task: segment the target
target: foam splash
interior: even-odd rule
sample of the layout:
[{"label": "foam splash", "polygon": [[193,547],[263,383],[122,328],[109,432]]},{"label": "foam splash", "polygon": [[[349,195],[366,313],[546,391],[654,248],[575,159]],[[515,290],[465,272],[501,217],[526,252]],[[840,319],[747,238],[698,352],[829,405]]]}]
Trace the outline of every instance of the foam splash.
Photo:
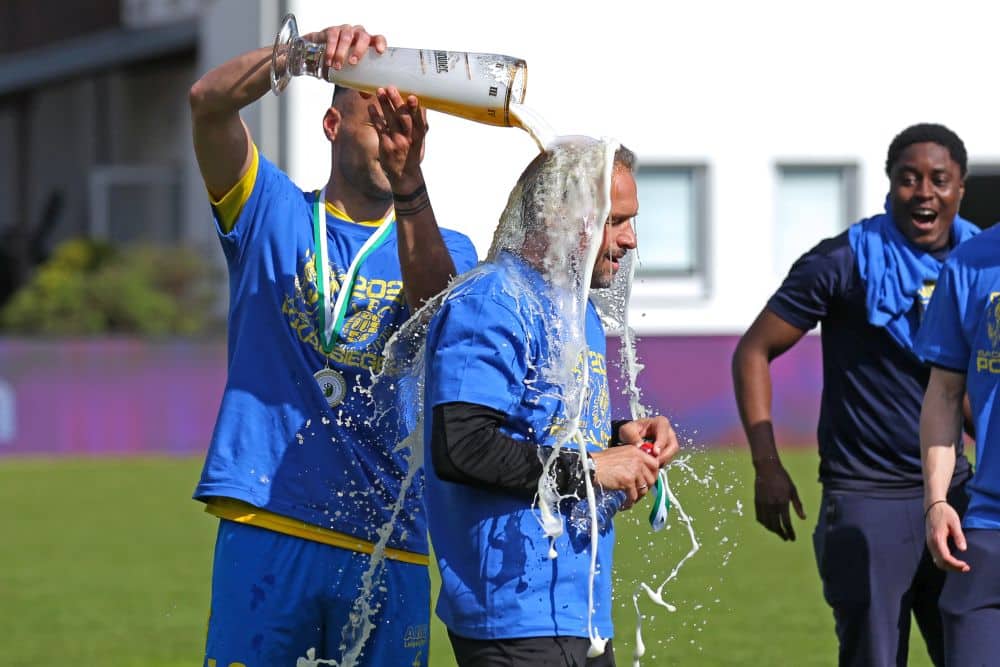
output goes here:
[{"label": "foam splash", "polygon": [[374,628],[373,618],[378,611],[378,607],[372,604],[375,587],[380,585],[385,566],[385,551],[393,532],[396,521],[403,508],[407,494],[411,488],[416,475],[423,467],[423,448],[417,444],[421,439],[418,434],[423,430],[419,426],[396,446],[396,451],[407,453],[407,473],[402,483],[400,493],[391,509],[391,517],[377,530],[378,540],[371,556],[369,566],[363,574],[361,588],[353,604],[347,625],[342,628],[342,639],[339,648],[343,657],[339,667],[352,667],[357,664],[366,643]]},{"label": "foam splash", "polygon": [[[624,390],[628,400],[630,416],[633,420],[648,417],[648,412],[641,400],[641,391],[638,385],[638,377],[644,367],[637,359],[635,334],[629,322],[629,303],[636,265],[633,253],[629,253],[622,262],[627,262],[615,277],[612,287],[599,297],[607,330],[619,334],[621,341],[620,351]],[[655,590],[646,582],[640,582],[632,597],[636,618],[635,647],[633,655],[633,666],[638,667],[646,652],[642,629],[643,616],[639,604],[640,595],[644,592],[650,601],[672,613],[676,612],[677,607],[663,598],[663,588],[675,578],[683,566],[701,547],[693,528],[692,520],[669,485],[669,471],[676,466],[676,459],[663,470],[659,478],[666,496],[679,519],[686,526],[691,547]]]}]

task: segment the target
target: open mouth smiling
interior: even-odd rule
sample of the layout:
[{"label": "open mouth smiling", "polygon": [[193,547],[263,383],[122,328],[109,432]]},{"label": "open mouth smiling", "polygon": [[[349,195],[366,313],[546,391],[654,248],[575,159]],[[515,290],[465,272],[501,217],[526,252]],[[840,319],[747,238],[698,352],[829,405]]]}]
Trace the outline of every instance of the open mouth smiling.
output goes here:
[{"label": "open mouth smiling", "polygon": [[918,207],[911,210],[911,218],[917,227],[924,228],[932,226],[936,221],[938,217],[937,211],[926,207]]}]

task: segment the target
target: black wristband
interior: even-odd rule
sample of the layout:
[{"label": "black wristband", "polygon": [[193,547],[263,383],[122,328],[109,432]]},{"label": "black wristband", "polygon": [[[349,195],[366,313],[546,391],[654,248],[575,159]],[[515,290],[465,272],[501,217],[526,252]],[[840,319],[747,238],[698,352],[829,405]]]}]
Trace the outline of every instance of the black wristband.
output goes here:
[{"label": "black wristband", "polygon": [[426,193],[426,184],[423,183],[409,194],[400,194],[393,191],[393,197],[396,202],[410,202],[416,199]]},{"label": "black wristband", "polygon": [[949,502],[945,499],[939,499],[929,504],[925,510],[924,518],[927,519],[930,510],[936,505],[941,503],[945,503]]},{"label": "black wristband", "polygon": [[622,444],[619,433],[621,426],[632,420],[626,419],[620,420],[612,420],[612,434],[608,446],[611,447],[618,446]]}]

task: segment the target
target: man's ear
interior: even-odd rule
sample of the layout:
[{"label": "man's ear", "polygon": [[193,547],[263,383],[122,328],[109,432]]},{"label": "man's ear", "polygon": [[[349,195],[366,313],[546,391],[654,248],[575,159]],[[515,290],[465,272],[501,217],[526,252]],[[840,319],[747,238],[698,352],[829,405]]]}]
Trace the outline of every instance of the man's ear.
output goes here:
[{"label": "man's ear", "polygon": [[325,136],[331,143],[334,142],[337,136],[342,119],[342,114],[334,107],[332,106],[327,109],[323,119],[323,127]]}]

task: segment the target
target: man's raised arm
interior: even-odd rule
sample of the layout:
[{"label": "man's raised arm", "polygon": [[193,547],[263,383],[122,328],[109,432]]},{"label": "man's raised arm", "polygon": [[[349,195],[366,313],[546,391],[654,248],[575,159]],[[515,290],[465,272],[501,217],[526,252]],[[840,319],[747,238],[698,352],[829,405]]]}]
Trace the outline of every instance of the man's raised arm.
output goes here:
[{"label": "man's raised arm", "polygon": [[[209,71],[191,87],[189,95],[192,117],[194,148],[202,176],[210,195],[215,199],[221,198],[236,184],[249,167],[252,158],[250,133],[240,117],[239,111],[264,95],[270,90],[270,67],[272,47],[262,47],[236,57]],[[344,63],[356,63],[371,45],[380,53],[385,50],[385,38],[380,35],[370,36],[362,26],[341,25],[305,35],[304,39],[317,43],[326,42],[325,66],[340,69]]]}]

